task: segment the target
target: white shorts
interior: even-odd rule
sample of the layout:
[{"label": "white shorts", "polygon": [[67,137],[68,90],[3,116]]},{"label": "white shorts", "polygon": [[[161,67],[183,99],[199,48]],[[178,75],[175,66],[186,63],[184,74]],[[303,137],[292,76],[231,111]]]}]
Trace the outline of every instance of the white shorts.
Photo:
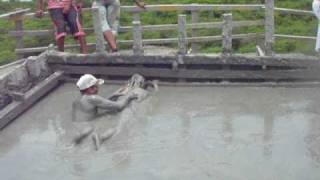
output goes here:
[{"label": "white shorts", "polygon": [[102,32],[111,31],[116,36],[119,28],[120,10],[120,2],[119,0],[115,0],[112,4],[106,6],[99,2],[94,2],[92,6],[94,8],[98,8],[100,17],[100,22],[102,26]]}]

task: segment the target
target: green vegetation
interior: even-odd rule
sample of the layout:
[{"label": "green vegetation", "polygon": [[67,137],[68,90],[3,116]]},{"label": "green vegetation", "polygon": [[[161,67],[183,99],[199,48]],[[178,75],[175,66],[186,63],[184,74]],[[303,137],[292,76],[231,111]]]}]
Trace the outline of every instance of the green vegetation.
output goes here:
[{"label": "green vegetation", "polygon": [[[275,16],[277,34],[284,34],[310,36],[316,36],[317,22],[316,17],[299,15],[287,15],[276,13]],[[14,50],[15,46],[15,40],[8,36],[8,32],[14,28],[13,21],[0,20],[0,64],[8,63],[15,58]],[[298,52],[309,54],[314,54],[314,41],[302,41],[283,39],[277,39],[274,48],[277,53]],[[200,3],[223,4],[260,4],[265,2],[261,0],[178,0],[146,0],[146,4],[183,4]],[[142,24],[172,24],[177,23],[177,12],[147,12],[141,14],[141,18]],[[300,0],[277,0],[275,6],[280,7],[307,10],[311,10],[311,5],[312,1]],[[16,8],[28,8],[35,9],[35,2],[0,2],[0,15],[12,11]],[[233,11],[233,20],[255,20],[264,18],[264,12],[248,11]],[[41,20],[28,20],[24,21],[24,29],[52,29],[52,25],[49,18],[45,18]],[[24,40],[24,45],[28,47],[47,46],[54,41],[53,35],[49,37],[33,38],[27,36]],[[255,52],[255,46],[257,42],[247,42],[238,40],[234,40],[234,51],[240,53]],[[200,22],[212,22],[221,21],[222,15],[225,11],[209,11],[200,13]],[[154,38],[166,38],[177,37],[177,32],[171,31],[162,31],[160,32],[144,32],[142,37],[147,39]],[[208,53],[221,52],[221,42],[215,42],[213,43],[205,43],[201,44],[201,52]],[[258,32],[264,32],[264,27],[247,27],[234,29],[234,34]],[[121,15],[121,26],[130,26],[132,18],[130,14],[123,12]],[[209,30],[203,29],[198,32],[199,36],[209,36],[222,34],[220,30]],[[83,13],[83,19],[84,27],[92,27],[91,16],[89,13]],[[121,33],[119,39],[127,40],[132,38],[132,33]],[[88,42],[94,42],[95,38],[92,34],[88,34],[87,39]],[[122,5],[133,5],[131,0],[122,0]],[[191,23],[191,16],[190,12],[178,12],[187,14],[188,22]],[[66,44],[75,42],[71,36],[66,39]],[[91,1],[85,0],[85,7],[90,7]],[[187,33],[191,36],[191,30]]]}]

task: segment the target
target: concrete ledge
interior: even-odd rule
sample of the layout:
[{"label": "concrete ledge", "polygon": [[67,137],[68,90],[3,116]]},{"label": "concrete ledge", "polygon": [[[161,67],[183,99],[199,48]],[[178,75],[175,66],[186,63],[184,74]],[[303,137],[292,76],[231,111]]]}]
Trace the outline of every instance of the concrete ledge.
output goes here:
[{"label": "concrete ledge", "polygon": [[24,94],[22,96],[20,93],[20,101],[15,101],[11,103],[3,109],[0,112],[0,129],[1,129],[30,107],[35,103],[42,97],[49,92],[54,88],[58,86],[59,82],[64,73],[60,72],[55,72],[47,78],[42,81],[42,82],[35,86]]},{"label": "concrete ledge", "polygon": [[7,66],[2,67],[5,68],[11,68],[7,70],[3,70],[3,74],[1,74],[0,79],[0,110],[9,104],[17,97],[16,94],[23,93],[27,92],[29,90],[42,80],[49,76],[52,72],[50,68],[47,63],[47,53],[45,52],[38,56],[32,56],[18,63]]}]

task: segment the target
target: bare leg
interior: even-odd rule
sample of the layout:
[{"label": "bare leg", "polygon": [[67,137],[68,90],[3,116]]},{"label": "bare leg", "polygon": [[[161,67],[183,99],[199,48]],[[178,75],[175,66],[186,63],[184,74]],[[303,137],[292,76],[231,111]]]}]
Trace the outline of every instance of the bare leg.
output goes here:
[{"label": "bare leg", "polygon": [[95,147],[95,149],[98,150],[100,149],[101,143],[100,135],[98,133],[94,133],[93,135],[92,133],[92,137]]},{"label": "bare leg", "polygon": [[95,149],[98,150],[100,149],[102,143],[106,140],[112,137],[116,131],[114,130],[116,129],[112,128],[106,131],[102,134],[101,135],[97,133],[92,134],[92,138],[95,146]]},{"label": "bare leg", "polygon": [[60,37],[62,38],[57,39],[56,43],[57,43],[58,50],[62,52],[64,52],[64,37]]},{"label": "bare leg", "polygon": [[106,140],[110,138],[115,134],[116,130],[113,128],[111,128],[109,129],[100,135],[100,139],[102,143]]},{"label": "bare leg", "polygon": [[80,46],[80,52],[84,54],[88,53],[87,52],[86,41],[85,36],[79,36],[78,39]]},{"label": "bare leg", "polygon": [[112,52],[116,52],[117,51],[117,47],[115,39],[115,37],[112,32],[111,30],[109,31],[107,31],[103,33],[104,37],[108,44]]},{"label": "bare leg", "polygon": [[94,129],[92,127],[89,127],[85,128],[82,130],[81,131],[74,139],[74,142],[77,144],[81,143],[83,139],[87,137],[88,135],[92,133]]}]

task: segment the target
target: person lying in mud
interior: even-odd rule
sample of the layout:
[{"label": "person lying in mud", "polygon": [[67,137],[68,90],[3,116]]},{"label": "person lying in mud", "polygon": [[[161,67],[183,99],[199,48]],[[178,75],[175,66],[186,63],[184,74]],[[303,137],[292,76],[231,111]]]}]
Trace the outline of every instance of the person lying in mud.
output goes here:
[{"label": "person lying in mud", "polygon": [[[121,129],[121,127],[111,128],[103,133],[101,134],[96,133],[93,126],[89,124],[89,121],[100,115],[104,115],[106,111],[109,112],[119,111],[123,109],[128,105],[130,101],[136,99],[141,101],[147,97],[150,91],[149,90],[150,86],[154,91],[158,90],[157,82],[153,81],[154,82],[145,81],[144,77],[138,74],[133,75],[131,79],[129,80],[127,85],[121,88],[113,94],[107,99],[97,95],[99,85],[103,84],[103,80],[97,79],[93,76],[89,74],[84,75],[78,80],[77,85],[81,93],[81,97],[73,103],[73,121],[76,122],[75,125],[79,131],[79,135],[74,139],[76,144],[80,143],[83,139],[92,133],[92,137],[95,144],[97,151],[102,143],[116,132],[116,129]],[[97,111],[102,108],[104,111],[102,114]]]},{"label": "person lying in mud", "polygon": [[[125,88],[122,88],[116,92],[109,98],[105,98],[99,95],[98,94],[99,86],[105,82],[101,79],[96,79],[93,75],[89,74],[84,74],[86,75],[81,76],[77,83],[77,87],[79,88],[81,95],[78,99],[73,102],[72,113],[72,120],[79,132],[78,136],[75,139],[75,143],[80,143],[82,139],[83,139],[94,131],[93,125],[90,125],[89,121],[94,120],[95,117],[99,116],[100,110],[104,112],[113,112],[120,111],[124,108],[129,104],[131,100],[137,99],[137,95],[133,93],[127,93]],[[111,129],[104,134],[98,137],[102,139],[107,139],[113,134],[113,130]],[[98,136],[95,132],[93,135],[94,140],[97,141]],[[121,101],[116,98],[120,96],[122,96]]]}]

